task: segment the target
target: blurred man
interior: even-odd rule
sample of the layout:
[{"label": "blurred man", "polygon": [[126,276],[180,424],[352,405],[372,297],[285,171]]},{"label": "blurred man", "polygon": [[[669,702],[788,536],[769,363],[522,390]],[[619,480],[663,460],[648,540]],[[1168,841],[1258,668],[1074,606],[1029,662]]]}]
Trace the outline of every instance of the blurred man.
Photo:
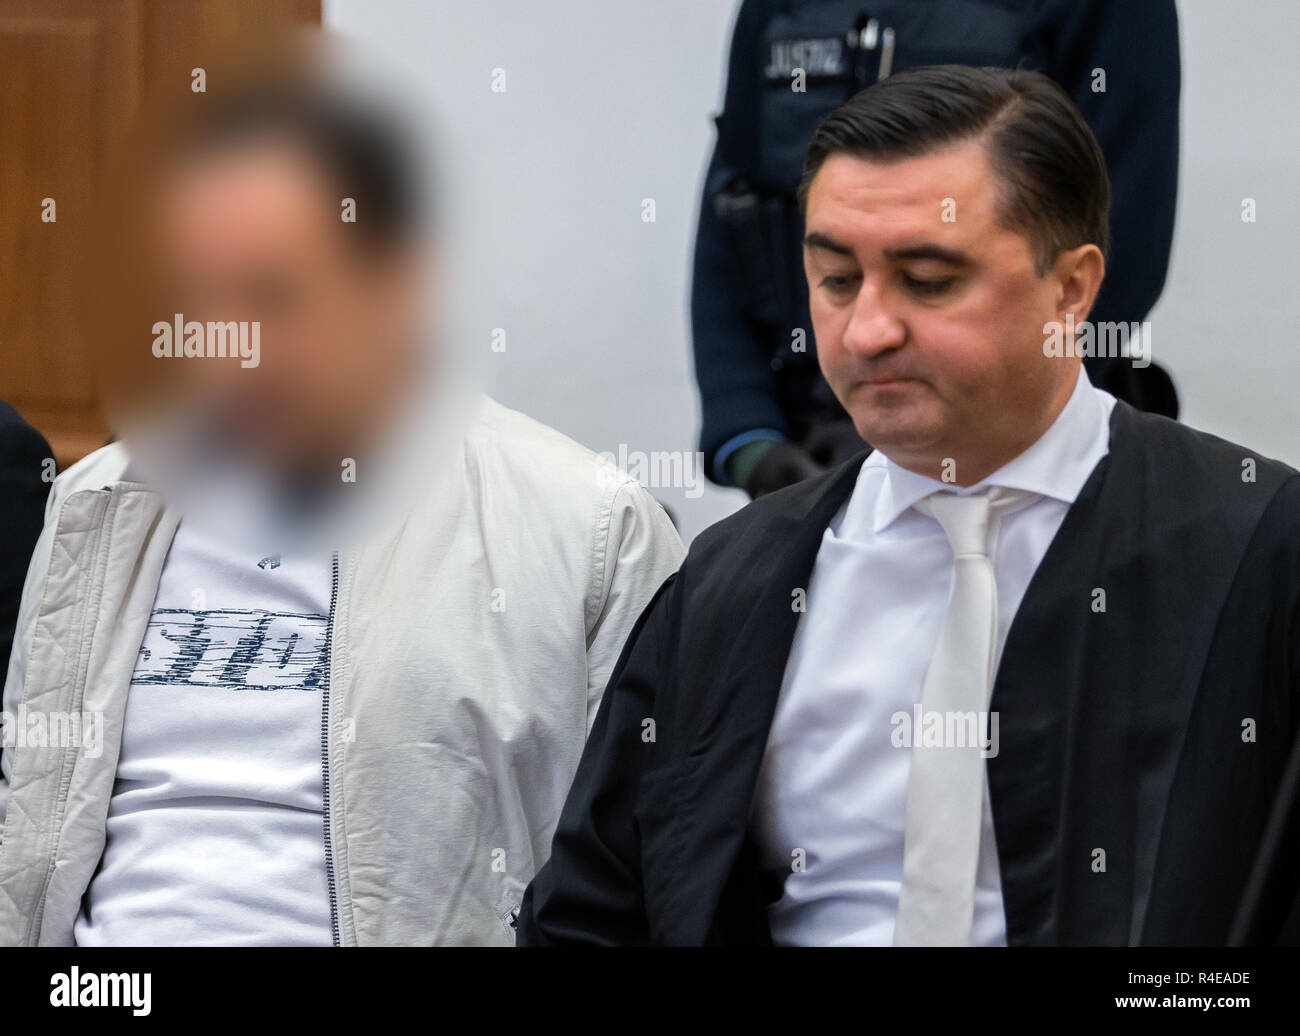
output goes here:
[{"label": "blurred man", "polygon": [[[230,80],[211,71],[207,95],[184,99],[186,115],[142,174],[139,222],[115,239],[123,257],[140,241],[154,258],[143,281],[155,309],[136,323],[120,364],[154,372],[167,391],[122,419],[123,441],[92,454],[58,479],[26,589],[4,699],[8,714],[74,730],[73,738],[27,737],[4,751],[5,818],[0,866],[0,941],[9,944],[290,945],[509,944],[522,891],[542,859],[602,690],[633,620],[681,557],[681,544],[659,505],[638,485],[565,437],[478,395],[459,399],[451,364],[424,349],[425,272],[419,242],[420,174],[394,121],[315,69]],[[103,741],[74,736],[100,724]]]},{"label": "blurred man", "polygon": [[[796,196],[805,149],[819,121],[858,91],[893,73],[922,65],[944,63],[1036,69],[1061,82],[1097,136],[1109,166],[1113,187],[1110,271],[1093,311],[1093,321],[1144,321],[1163,287],[1172,237],[1177,177],[1180,70],[1177,15],[1171,0],[848,0],[743,0],[733,30],[724,107],[704,188],[694,258],[692,320],[696,370],[702,405],[701,445],[710,478],[760,496],[840,463],[865,445],[818,368],[802,271],[802,220]],[[1156,363],[1137,368],[1117,357],[1089,355],[1084,362],[1093,384],[1142,409],[1177,417],[1177,397],[1169,377]]]},{"label": "blurred man", "polygon": [[[1075,351],[1058,349],[1056,332],[1086,322],[1104,279],[1109,189],[1101,149],[1062,89],[1041,74],[946,66],[902,73],[868,89],[830,117],[812,140],[806,164],[804,258],[823,373],[875,453],[754,503],[697,538],[679,574],[655,597],[614,674],[561,818],[549,862],[531,885],[520,920],[523,943],[1033,944],[1203,944],[1300,939],[1300,745],[1300,474],[1243,448],[1136,409],[1091,386]],[[956,201],[957,220],[943,221],[944,198]]]}]

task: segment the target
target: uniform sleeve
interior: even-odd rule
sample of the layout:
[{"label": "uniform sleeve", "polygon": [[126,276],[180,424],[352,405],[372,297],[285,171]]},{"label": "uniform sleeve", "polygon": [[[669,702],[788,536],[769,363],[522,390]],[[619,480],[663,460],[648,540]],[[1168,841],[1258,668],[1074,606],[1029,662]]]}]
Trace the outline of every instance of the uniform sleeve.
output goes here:
[{"label": "uniform sleeve", "polygon": [[777,402],[772,371],[763,349],[744,317],[746,289],[737,261],[714,207],[721,192],[751,164],[757,105],[757,75],[759,36],[771,6],[762,0],[744,0],[732,34],[723,114],[717,119],[718,137],[705,179],[694,250],[691,298],[691,322],[696,376],[701,398],[702,424],[700,443],[709,475],[715,475],[714,458],[720,446],[739,435],[760,427],[785,432],[785,419]]},{"label": "uniform sleeve", "polygon": [[[1107,274],[1090,317],[1093,321],[1143,321],[1162,292],[1168,267],[1175,215],[1179,150],[1180,55],[1176,9],[1173,0],[1048,0],[1040,5],[1039,40],[1050,61],[1045,71],[1065,87],[1098,139],[1106,159],[1112,184],[1111,251]],[[1094,89],[1098,69],[1105,73],[1105,92]]]}]

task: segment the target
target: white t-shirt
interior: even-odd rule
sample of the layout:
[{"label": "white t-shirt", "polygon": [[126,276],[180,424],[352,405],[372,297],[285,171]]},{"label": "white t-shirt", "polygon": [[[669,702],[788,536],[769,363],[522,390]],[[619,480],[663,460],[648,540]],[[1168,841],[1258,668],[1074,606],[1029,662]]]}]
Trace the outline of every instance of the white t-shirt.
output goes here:
[{"label": "white t-shirt", "polygon": [[331,558],[259,558],[182,522],[170,549],[129,692],[115,786],[108,813],[106,847],[74,928],[77,945],[330,945],[333,941],[325,864],[321,743],[323,689],[328,678],[326,640],[332,576]]}]

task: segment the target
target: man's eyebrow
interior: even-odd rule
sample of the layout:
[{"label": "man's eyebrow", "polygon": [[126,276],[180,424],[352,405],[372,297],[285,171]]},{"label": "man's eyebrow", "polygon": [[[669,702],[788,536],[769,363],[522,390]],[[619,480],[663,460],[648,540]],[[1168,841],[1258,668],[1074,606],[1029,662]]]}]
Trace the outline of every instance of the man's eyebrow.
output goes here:
[{"label": "man's eyebrow", "polygon": [[853,253],[849,247],[839,243],[821,232],[810,232],[804,239],[804,247],[809,248],[818,248],[842,255],[851,257]]},{"label": "man's eyebrow", "polygon": [[[933,260],[960,267],[973,265],[973,261],[966,253],[931,243],[925,243],[886,250],[884,256],[893,261],[908,261]],[[835,240],[822,232],[815,231],[807,234],[804,239],[804,247],[822,249],[840,255],[851,257],[855,254],[851,248]]]},{"label": "man's eyebrow", "polygon": [[921,260],[933,260],[956,266],[972,266],[972,260],[966,253],[937,245],[928,243],[887,250],[883,254],[890,260],[916,261]]}]

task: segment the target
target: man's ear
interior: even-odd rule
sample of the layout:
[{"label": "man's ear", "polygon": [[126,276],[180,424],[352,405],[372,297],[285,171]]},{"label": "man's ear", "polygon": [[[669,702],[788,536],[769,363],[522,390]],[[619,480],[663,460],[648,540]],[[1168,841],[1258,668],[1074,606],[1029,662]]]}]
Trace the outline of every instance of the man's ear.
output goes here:
[{"label": "man's ear", "polygon": [[1067,315],[1073,315],[1073,323],[1077,325],[1088,318],[1105,275],[1105,260],[1099,248],[1093,244],[1085,244],[1061,253],[1054,265],[1053,274],[1059,286],[1057,310],[1057,319],[1063,323]]}]

